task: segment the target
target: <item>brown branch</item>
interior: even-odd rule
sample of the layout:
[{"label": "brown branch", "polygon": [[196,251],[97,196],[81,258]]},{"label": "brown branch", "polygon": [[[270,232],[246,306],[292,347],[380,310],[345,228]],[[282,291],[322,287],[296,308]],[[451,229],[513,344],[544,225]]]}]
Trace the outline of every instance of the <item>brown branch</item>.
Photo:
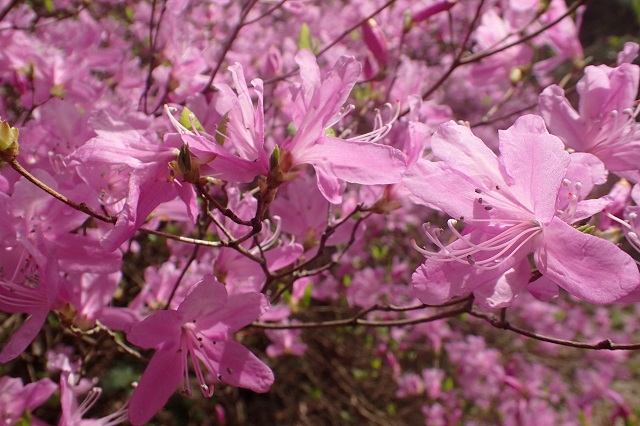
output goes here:
[{"label": "brown branch", "polygon": [[468,297],[464,299],[459,299],[454,302],[448,302],[454,304],[458,304],[465,302],[464,306],[424,317],[416,318],[409,318],[394,320],[378,321],[361,319],[366,315],[375,311],[394,311],[388,307],[375,305],[362,310],[350,318],[339,320],[319,321],[300,323],[279,324],[259,322],[252,323],[252,326],[265,329],[297,329],[326,328],[352,326],[383,327],[391,327],[411,325],[431,322],[460,315],[464,313],[471,313],[473,302],[473,297]]},{"label": "brown branch", "polygon": [[250,0],[246,7],[242,11],[238,22],[223,47],[220,56],[216,62],[215,68],[213,69],[203,92],[204,93],[211,91],[212,89],[213,80],[219,71],[226,56],[237,38],[240,31],[247,24],[245,20],[251,10],[257,2],[257,0]]},{"label": "brown branch", "polygon": [[483,313],[471,310],[467,313],[475,317],[483,319],[488,322],[493,326],[500,329],[511,331],[532,339],[558,345],[581,349],[602,350],[640,350],[640,343],[618,344],[612,342],[609,338],[595,343],[590,343],[561,339],[540,334],[512,325],[503,317],[499,318],[492,314]]},{"label": "brown branch", "polygon": [[8,161],[9,165],[21,175],[38,187],[62,202],[75,209],[104,222],[111,223],[115,223],[117,218],[103,215],[95,211],[83,202],[78,204],[74,202],[65,196],[59,193],[41,181],[21,166],[15,158],[10,161]]},{"label": "brown branch", "polygon": [[[320,57],[339,42],[350,33],[361,26],[365,22],[375,17],[385,9],[392,5],[397,0],[389,0],[377,9],[367,16],[361,19],[361,20],[344,31],[328,44],[321,49],[316,55],[316,57]],[[264,81],[265,86],[288,78],[294,75],[299,71],[299,67],[295,66],[292,70],[280,76]]]},{"label": "brown branch", "polygon": [[272,7],[259,16],[251,20],[247,21],[243,24],[243,26],[247,26],[252,24],[260,20],[269,15],[281,7],[287,0],[281,0],[280,2],[276,4]]},{"label": "brown branch", "polygon": [[6,17],[13,7],[14,7],[22,0],[12,0],[9,4],[8,3],[2,11],[0,11],[0,21],[1,21]]},{"label": "brown branch", "polygon": [[492,49],[485,50],[460,58],[460,65],[471,63],[503,51],[522,43],[523,43],[533,38],[559,23],[561,21],[576,11],[578,7],[590,0],[577,0],[560,16],[554,20],[544,25],[537,30],[501,47]]}]

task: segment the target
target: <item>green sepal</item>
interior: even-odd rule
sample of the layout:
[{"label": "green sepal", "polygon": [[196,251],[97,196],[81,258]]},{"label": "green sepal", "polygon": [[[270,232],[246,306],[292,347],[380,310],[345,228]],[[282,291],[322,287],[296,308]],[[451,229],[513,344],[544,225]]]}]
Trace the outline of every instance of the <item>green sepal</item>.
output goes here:
[{"label": "green sepal", "polygon": [[222,116],[220,121],[217,126],[215,137],[216,142],[220,145],[223,145],[225,140],[227,136],[227,132],[229,117],[229,111]]},{"label": "green sepal", "polygon": [[590,225],[586,224],[588,225],[583,225],[576,228],[578,230],[581,232],[586,233],[584,234],[594,235],[594,233],[596,228],[594,225]]},{"label": "green sepal", "polygon": [[270,157],[270,170],[274,170],[279,166],[281,157],[281,152],[279,146],[276,144],[272,153]]},{"label": "green sepal", "polygon": [[19,131],[17,128],[12,127],[5,121],[0,121],[0,158],[8,157],[11,158],[15,158],[18,154],[19,147],[18,143]]},{"label": "green sepal", "polygon": [[185,107],[182,111],[179,119],[179,123],[189,130],[194,130],[192,124],[195,125],[195,129],[199,131],[204,131],[203,127],[195,115],[192,111]]},{"label": "green sepal", "polygon": [[299,50],[307,48],[308,49],[313,50],[311,34],[309,26],[305,23],[303,23],[300,30],[297,46]]}]

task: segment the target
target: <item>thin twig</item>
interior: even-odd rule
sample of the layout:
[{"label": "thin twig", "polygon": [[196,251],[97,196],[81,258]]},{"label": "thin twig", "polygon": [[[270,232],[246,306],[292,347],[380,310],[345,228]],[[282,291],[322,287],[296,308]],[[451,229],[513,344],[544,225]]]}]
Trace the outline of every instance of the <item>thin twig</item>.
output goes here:
[{"label": "thin twig", "polygon": [[59,193],[41,181],[21,166],[15,158],[9,162],[9,165],[20,174],[35,185],[46,192],[74,209],[85,213],[97,219],[107,223],[115,223],[117,218],[103,215],[95,211],[84,203],[75,203],[65,196]]},{"label": "thin twig", "polygon": [[581,349],[602,350],[636,350],[640,349],[640,343],[618,344],[613,342],[609,339],[602,340],[596,343],[588,343],[576,341],[561,339],[540,334],[512,325],[503,318],[499,318],[494,315],[471,310],[469,314],[475,317],[483,319],[488,322],[493,326],[497,328],[514,332],[532,339],[558,345]]}]

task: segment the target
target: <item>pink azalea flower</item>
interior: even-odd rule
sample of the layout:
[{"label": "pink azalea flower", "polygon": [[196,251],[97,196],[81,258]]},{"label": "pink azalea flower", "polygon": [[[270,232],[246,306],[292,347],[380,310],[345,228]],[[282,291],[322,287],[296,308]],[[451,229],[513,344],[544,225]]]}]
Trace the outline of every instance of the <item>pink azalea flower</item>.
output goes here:
[{"label": "pink azalea flower", "polygon": [[548,133],[540,116],[529,115],[519,118],[511,128],[499,132],[501,157],[497,157],[466,127],[450,122],[441,126],[432,139],[433,152],[440,162],[419,161],[406,175],[405,184],[416,196],[471,226],[464,235],[455,229],[456,220],[449,220],[449,229],[458,239],[447,247],[442,244],[432,230],[427,230],[428,238],[442,250],[435,252],[419,249],[428,259],[413,275],[412,280],[418,298],[428,304],[442,303],[452,297],[474,293],[484,305],[495,308],[509,305],[526,286],[531,275],[527,255],[533,253],[536,266],[542,274],[573,295],[592,303],[610,303],[626,295],[640,283],[640,275],[633,259],[610,242],[579,231],[569,224],[576,220],[571,214],[583,211],[576,195],[571,195],[571,207],[560,213],[556,210],[558,195],[569,165],[569,155],[558,138]]},{"label": "pink azalea flower", "polygon": [[[46,402],[57,388],[57,385],[49,379],[45,378],[35,382],[24,385],[21,379],[5,376],[0,378],[0,424],[7,425],[12,425],[17,424],[27,410],[29,412]],[[32,418],[33,424],[45,424],[36,418]]]},{"label": "pink azalea flower", "polygon": [[140,322],[128,325],[126,329],[128,341],[144,348],[157,349],[132,396],[129,411],[129,419],[133,425],[145,424],[163,406],[182,381],[182,391],[191,394],[188,373],[188,357],[190,356],[202,392],[207,398],[213,394],[213,385],[209,383],[200,363],[219,381],[260,392],[267,392],[274,380],[273,374],[269,368],[246,348],[231,339],[233,333],[246,326],[263,314],[269,307],[264,294],[250,293],[228,297],[226,288],[212,276],[205,276],[191,291],[176,310],[159,311]]},{"label": "pink azalea flower", "polygon": [[304,354],[308,346],[300,341],[302,330],[288,329],[283,329],[281,330],[266,330],[265,333],[268,336],[272,343],[266,348],[266,352],[269,357],[277,357],[285,354],[299,356]]},{"label": "pink azalea flower", "polygon": [[353,57],[342,56],[324,78],[321,78],[320,71],[314,55],[307,49],[302,49],[295,58],[300,68],[302,83],[294,92],[293,100],[295,104],[293,120],[297,130],[295,136],[284,145],[285,152],[280,167],[285,174],[295,167],[304,164],[311,164],[315,170],[319,189],[329,202],[336,204],[341,203],[341,194],[344,187],[343,181],[368,185],[398,183],[406,166],[404,153],[388,146],[373,143],[389,132],[390,124],[382,125],[371,133],[347,139],[327,135],[327,129],[340,120],[344,114],[341,110],[349,95],[361,71],[361,66]]},{"label": "pink azalea flower", "polygon": [[[119,212],[116,224],[102,239],[101,243],[104,249],[113,251],[132,236],[144,223],[149,215],[159,205],[179,197],[183,200],[191,217],[195,217],[197,206],[195,193],[190,184],[171,178],[168,164],[178,157],[180,142],[168,137],[164,144],[158,144],[148,139],[139,131],[135,129],[128,123],[114,120],[104,112],[95,119],[94,126],[98,136],[90,140],[68,158],[69,164],[76,166],[84,179],[98,191],[109,194],[112,187],[128,187],[114,197],[117,201],[126,195],[124,204]],[[101,172],[104,167],[117,172],[110,175],[104,183],[95,178],[97,166]],[[99,176],[108,175],[106,171]]]},{"label": "pink azalea flower", "polygon": [[636,172],[640,167],[640,135],[636,118],[638,111],[636,100],[640,78],[640,67],[627,63],[623,63],[614,69],[604,65],[586,67],[584,77],[577,83],[577,91],[580,96],[578,112],[574,109],[564,95],[564,91],[560,87],[553,85],[546,88],[539,97],[539,110],[551,133],[558,136],[569,147],[576,151],[592,153],[603,161],[608,170],[615,172]]},{"label": "pink azalea flower", "polygon": [[78,394],[82,393],[81,389],[74,384],[75,375],[68,371],[63,371],[60,376],[60,403],[62,414],[57,426],[114,426],[125,422],[127,418],[127,404],[125,403],[121,408],[110,414],[101,418],[84,418],[85,414],[94,406],[102,393],[102,389],[98,387],[92,387],[88,392],[82,403],[78,404],[77,399]]}]

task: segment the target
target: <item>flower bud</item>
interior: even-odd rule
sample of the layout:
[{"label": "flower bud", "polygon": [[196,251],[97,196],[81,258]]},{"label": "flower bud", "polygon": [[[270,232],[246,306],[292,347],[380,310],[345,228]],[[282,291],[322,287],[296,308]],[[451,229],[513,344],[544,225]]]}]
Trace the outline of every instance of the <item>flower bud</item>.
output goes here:
[{"label": "flower bud", "polygon": [[421,22],[437,14],[451,9],[459,0],[443,0],[445,1],[440,1],[433,4],[420,10],[412,15],[412,22],[417,23]]},{"label": "flower bud", "polygon": [[386,68],[388,64],[388,51],[386,38],[374,19],[369,19],[362,24],[362,31],[364,42],[376,60],[380,68]]},{"label": "flower bud", "polygon": [[7,161],[13,160],[18,154],[19,147],[18,142],[19,130],[16,128],[10,126],[6,121],[2,120],[0,123],[0,159]]}]

